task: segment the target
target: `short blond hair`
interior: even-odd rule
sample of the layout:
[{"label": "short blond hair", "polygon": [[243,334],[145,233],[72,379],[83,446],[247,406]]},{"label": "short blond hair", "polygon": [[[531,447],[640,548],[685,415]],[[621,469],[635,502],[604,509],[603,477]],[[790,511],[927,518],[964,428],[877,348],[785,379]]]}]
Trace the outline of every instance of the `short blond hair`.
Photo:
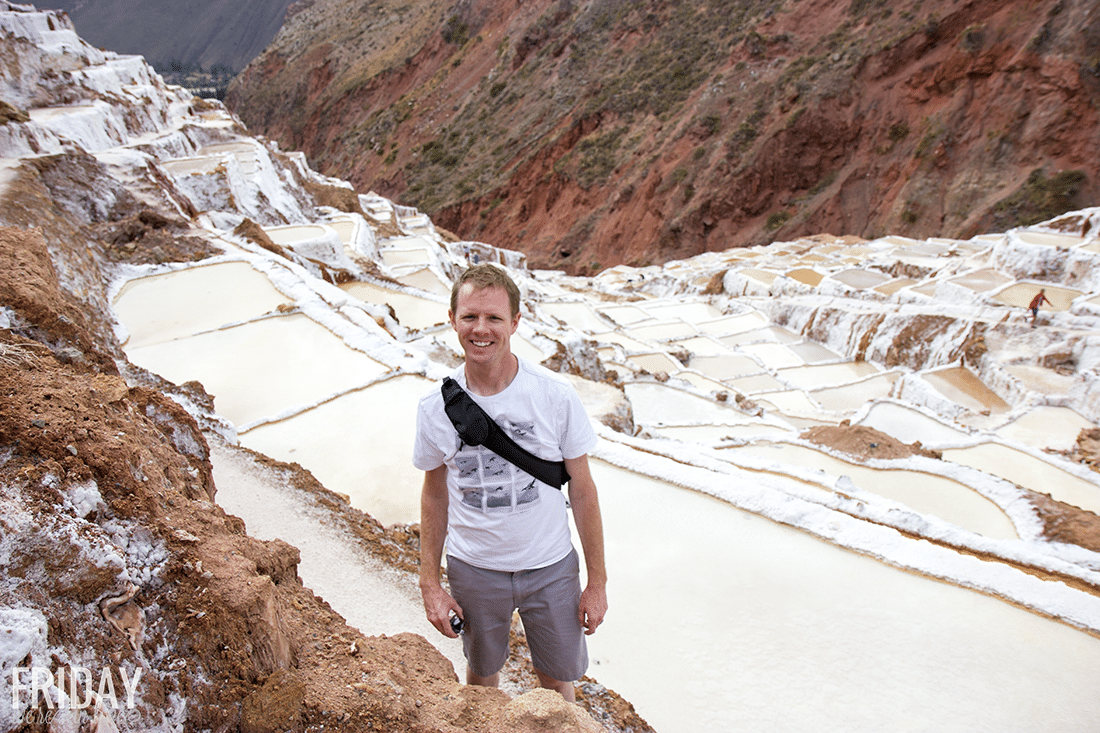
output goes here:
[{"label": "short blond hair", "polygon": [[500,287],[504,289],[508,297],[510,309],[510,314],[513,319],[518,315],[520,307],[520,293],[517,285],[502,268],[489,264],[479,264],[471,267],[464,271],[455,282],[452,288],[450,298],[450,309],[452,314],[457,313],[458,294],[462,286],[468,284],[476,291],[491,287]]}]

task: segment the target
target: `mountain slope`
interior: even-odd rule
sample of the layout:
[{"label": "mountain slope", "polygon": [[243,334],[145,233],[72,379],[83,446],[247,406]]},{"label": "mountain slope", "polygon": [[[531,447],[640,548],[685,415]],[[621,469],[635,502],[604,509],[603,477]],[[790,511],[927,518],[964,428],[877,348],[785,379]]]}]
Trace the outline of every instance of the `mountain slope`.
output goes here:
[{"label": "mountain slope", "polygon": [[1085,0],[968,2],[933,0],[899,11],[880,0],[711,0],[703,4],[553,0],[420,0],[406,4],[329,0],[298,7],[273,43],[234,81],[227,101],[252,128],[306,154],[323,171],[412,204],[460,235],[526,251],[533,265],[587,273],[622,262],[641,264],[823,231],[871,237],[891,230],[917,237],[969,235],[1048,217],[1098,200],[1096,168],[1099,21]]},{"label": "mountain slope", "polygon": [[236,72],[240,70],[272,40],[281,25],[290,0],[260,0],[256,2],[240,3],[229,0],[188,0],[184,2],[166,2],[158,0],[58,0],[58,6],[69,14],[81,36],[93,44],[119,53],[143,55],[153,65],[165,67],[173,63],[206,68],[225,66]]}]

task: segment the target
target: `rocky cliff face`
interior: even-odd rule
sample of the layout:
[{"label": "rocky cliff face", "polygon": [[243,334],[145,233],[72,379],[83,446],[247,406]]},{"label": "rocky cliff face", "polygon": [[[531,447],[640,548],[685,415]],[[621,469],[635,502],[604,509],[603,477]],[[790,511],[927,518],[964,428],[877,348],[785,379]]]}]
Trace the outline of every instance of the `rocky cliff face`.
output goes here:
[{"label": "rocky cliff face", "polygon": [[1087,0],[987,1],[930,0],[902,9],[880,0],[712,0],[703,4],[556,0],[472,0],[456,3],[422,0],[402,5],[326,0],[295,5],[277,39],[235,81],[227,101],[250,126],[307,155],[319,169],[425,210],[436,223],[463,235],[526,251],[533,265],[590,273],[619,263],[642,264],[824,231],[873,237],[889,231],[917,237],[962,236],[1029,223],[1099,200],[1095,160],[1100,89],[1100,18]]}]

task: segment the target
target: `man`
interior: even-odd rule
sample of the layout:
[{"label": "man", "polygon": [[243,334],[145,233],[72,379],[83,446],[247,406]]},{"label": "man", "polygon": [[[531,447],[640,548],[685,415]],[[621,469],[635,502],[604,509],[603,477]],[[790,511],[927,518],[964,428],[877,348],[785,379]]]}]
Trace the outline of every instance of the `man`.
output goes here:
[{"label": "man", "polygon": [[1038,312],[1040,307],[1044,302],[1051,305],[1051,301],[1045,296],[1045,288],[1041,288],[1037,294],[1033,298],[1030,302],[1028,307],[1032,313],[1032,318],[1031,327],[1035,329]]},{"label": "man", "polygon": [[[538,480],[485,447],[464,445],[446,414],[440,388],[434,388],[419,402],[413,463],[426,473],[422,492],[420,586],[428,620],[445,636],[456,637],[449,621],[452,613],[462,620],[467,684],[498,686],[500,670],[507,658],[512,611],[519,609],[540,686],[558,691],[571,703],[575,698],[573,682],[583,675],[588,662],[584,635],[593,633],[603,620],[607,609],[602,523],[596,488],[586,459],[597,438],[574,388],[562,377],[512,354],[509,343],[520,322],[518,287],[502,269],[485,263],[466,270],[452,287],[449,317],[467,359],[451,376],[516,442],[535,455],[551,461],[564,460],[569,477],[568,503],[563,492]],[[578,556],[571,543],[567,511],[571,505],[585,560],[588,584],[581,591]],[[447,572],[451,593],[443,589],[439,573],[444,545],[447,549]]]}]

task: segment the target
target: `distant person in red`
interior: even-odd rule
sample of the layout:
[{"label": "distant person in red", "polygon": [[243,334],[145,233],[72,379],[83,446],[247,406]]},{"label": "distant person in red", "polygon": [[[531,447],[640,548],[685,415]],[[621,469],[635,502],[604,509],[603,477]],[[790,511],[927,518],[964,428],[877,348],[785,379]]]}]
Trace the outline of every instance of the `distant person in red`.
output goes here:
[{"label": "distant person in red", "polygon": [[1032,313],[1032,320],[1031,327],[1035,329],[1038,312],[1040,307],[1043,303],[1052,304],[1050,300],[1045,295],[1045,289],[1040,289],[1039,291],[1030,302],[1028,306]]}]

